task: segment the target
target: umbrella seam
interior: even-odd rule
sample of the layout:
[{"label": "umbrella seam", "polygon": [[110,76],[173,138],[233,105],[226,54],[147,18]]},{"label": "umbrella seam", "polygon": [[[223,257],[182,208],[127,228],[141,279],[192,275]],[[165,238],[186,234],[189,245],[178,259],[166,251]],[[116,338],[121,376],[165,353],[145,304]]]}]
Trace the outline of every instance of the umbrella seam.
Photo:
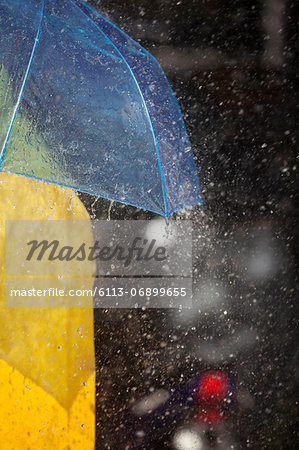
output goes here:
[{"label": "umbrella seam", "polygon": [[106,16],[106,14],[101,13],[95,8],[81,0],[75,0],[77,1],[83,6],[84,6],[89,9],[97,15],[101,17],[116,29],[127,38],[128,38],[134,42],[140,49],[142,54],[143,52],[150,56],[153,61],[159,66],[162,71],[163,76],[166,80],[170,87],[170,85],[159,63],[156,59],[150,52],[140,45],[138,41],[136,41],[129,36],[110,19]]},{"label": "umbrella seam", "polygon": [[149,122],[152,134],[154,141],[157,159],[160,174],[160,178],[162,186],[162,190],[163,194],[165,211],[165,217],[168,217],[168,208],[167,203],[166,188],[163,175],[162,166],[160,158],[157,139],[155,133],[150,116],[145,100],[133,71],[129,64],[123,55],[120,51],[106,34],[73,0],[70,0],[73,5],[77,7],[93,24],[105,37],[111,44],[119,54],[124,62],[127,66],[134,80],[143,102]]},{"label": "umbrella seam", "polygon": [[8,142],[14,123],[17,114],[23,95],[25,89],[26,83],[28,79],[32,63],[32,62],[39,39],[41,28],[42,23],[44,15],[45,4],[45,0],[43,0],[40,22],[38,28],[34,43],[28,63],[21,87],[15,107],[13,113],[11,121],[4,141],[1,152],[0,157],[0,169],[1,169],[6,149]]}]

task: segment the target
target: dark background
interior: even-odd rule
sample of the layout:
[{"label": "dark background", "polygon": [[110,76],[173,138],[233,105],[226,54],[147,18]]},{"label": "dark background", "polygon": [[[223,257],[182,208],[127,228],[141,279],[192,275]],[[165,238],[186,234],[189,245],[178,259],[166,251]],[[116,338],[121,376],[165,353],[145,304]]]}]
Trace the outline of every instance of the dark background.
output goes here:
[{"label": "dark background", "polygon": [[[296,289],[297,285],[296,256],[298,249],[297,197],[298,171],[296,129],[296,25],[299,11],[294,2],[283,0],[249,1],[207,0],[105,0],[91,2],[158,59],[175,92],[183,112],[197,162],[205,209],[193,208],[191,214],[195,230],[194,255],[195,308],[189,316],[174,310],[95,310],[95,328],[97,360],[97,448],[126,448],[116,439],[121,410],[154,389],[167,388],[185,382],[206,369],[226,369],[235,381],[237,402],[225,424],[232,448],[271,449],[298,449],[297,423],[298,413],[296,380],[298,375],[296,319],[298,313]],[[92,217],[107,218],[109,206],[112,219],[155,218],[139,210],[82,195]],[[161,431],[161,436],[147,448],[156,449],[170,448],[173,431],[177,425]],[[219,448],[212,438],[210,448]]]}]

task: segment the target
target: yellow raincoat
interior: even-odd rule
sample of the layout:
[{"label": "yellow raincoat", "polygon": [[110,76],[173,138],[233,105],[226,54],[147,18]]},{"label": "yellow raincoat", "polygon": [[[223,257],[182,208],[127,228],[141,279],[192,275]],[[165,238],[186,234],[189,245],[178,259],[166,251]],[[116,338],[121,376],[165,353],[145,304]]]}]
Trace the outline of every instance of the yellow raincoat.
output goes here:
[{"label": "yellow raincoat", "polygon": [[[5,220],[24,220],[89,219],[88,213],[76,195],[70,190],[12,174],[0,173],[0,446],[1,450],[48,449],[73,449],[88,450],[94,448],[95,421],[94,413],[95,405],[95,371],[94,360],[92,299],[88,309],[71,308],[5,308],[4,290],[5,286],[4,248]],[[86,281],[92,289],[95,268],[93,263],[88,261],[90,277]],[[85,235],[77,238],[92,243],[92,231],[86,228]],[[67,282],[71,288],[74,281],[70,277]]]}]

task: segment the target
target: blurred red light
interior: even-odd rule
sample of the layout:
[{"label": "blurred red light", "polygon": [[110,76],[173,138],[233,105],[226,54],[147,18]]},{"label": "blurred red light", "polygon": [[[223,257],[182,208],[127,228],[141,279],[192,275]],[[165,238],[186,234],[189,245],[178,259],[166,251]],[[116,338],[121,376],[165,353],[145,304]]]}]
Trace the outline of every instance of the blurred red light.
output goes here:
[{"label": "blurred red light", "polygon": [[200,378],[197,394],[197,400],[199,408],[195,418],[198,421],[211,425],[216,424],[222,421],[224,417],[224,412],[223,408],[225,403],[225,399],[228,395],[229,391],[229,382],[227,373],[223,371],[218,370],[216,371],[206,371]]},{"label": "blurred red light", "polygon": [[203,374],[200,380],[197,396],[199,403],[211,406],[214,405],[220,405],[228,394],[228,377],[226,372],[220,371],[208,371]]}]

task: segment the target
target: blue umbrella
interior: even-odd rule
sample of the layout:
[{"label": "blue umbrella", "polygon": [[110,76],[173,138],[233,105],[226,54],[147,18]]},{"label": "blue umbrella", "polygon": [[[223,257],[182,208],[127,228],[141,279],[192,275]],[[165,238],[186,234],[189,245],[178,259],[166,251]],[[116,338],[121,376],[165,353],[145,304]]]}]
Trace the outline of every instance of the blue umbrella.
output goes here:
[{"label": "blue umbrella", "polygon": [[152,56],[99,12],[80,0],[0,0],[0,170],[8,172],[17,173],[155,212],[167,218],[178,210],[201,202],[199,183],[194,159],[179,106],[160,66]]}]

